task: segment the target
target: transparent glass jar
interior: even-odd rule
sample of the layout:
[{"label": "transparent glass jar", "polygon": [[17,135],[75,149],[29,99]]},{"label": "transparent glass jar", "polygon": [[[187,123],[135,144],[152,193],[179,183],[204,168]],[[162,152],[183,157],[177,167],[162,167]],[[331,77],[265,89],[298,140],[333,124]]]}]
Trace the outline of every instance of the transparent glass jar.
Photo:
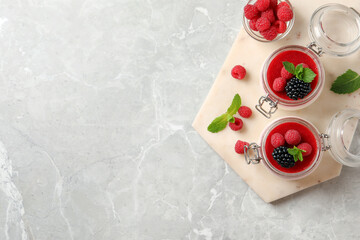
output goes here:
[{"label": "transparent glass jar", "polygon": [[[357,51],[360,47],[360,14],[355,10],[340,4],[327,4],[318,8],[313,14],[310,21],[309,34],[312,41],[307,47],[295,45],[285,46],[275,51],[268,57],[263,65],[260,80],[266,95],[259,98],[258,104],[255,106],[258,111],[267,118],[271,118],[271,115],[275,113],[278,107],[288,110],[298,110],[307,107],[317,99],[323,88],[325,80],[325,70],[319,58],[325,53],[333,56],[340,57],[347,56]],[[306,54],[315,62],[318,70],[318,83],[314,90],[304,98],[299,100],[290,100],[279,97],[271,88],[268,83],[267,74],[268,68],[272,61],[281,53],[290,50],[296,50]]]},{"label": "transparent glass jar", "polygon": [[[360,110],[354,109],[346,109],[334,115],[330,121],[326,133],[320,133],[315,126],[303,118],[295,117],[287,117],[281,118],[270,123],[263,131],[260,137],[260,146],[256,142],[244,147],[245,160],[249,164],[257,164],[261,162],[274,174],[282,178],[289,180],[294,180],[303,178],[309,175],[317,168],[321,161],[324,151],[330,151],[330,153],[336,161],[344,165],[352,167],[360,167]],[[283,172],[274,166],[268,158],[266,152],[266,143],[270,137],[269,134],[278,126],[284,123],[298,123],[306,127],[314,136],[316,144],[316,153],[310,165],[300,172],[292,173]],[[312,146],[314,152],[315,147]]]},{"label": "transparent glass jar", "polygon": [[[247,19],[243,13],[243,17],[242,22],[245,30],[249,35],[249,36],[258,41],[263,42],[273,42],[281,39],[288,35],[288,34],[291,30],[294,24],[295,20],[295,13],[293,8],[291,4],[288,0],[281,0],[277,3],[285,2],[288,4],[293,12],[293,17],[290,21],[286,22],[287,26],[287,28],[285,32],[280,34],[278,34],[276,38],[272,40],[268,40],[263,37],[258,31],[254,31],[250,28],[249,24],[250,20]],[[258,0],[249,0],[247,4],[251,4],[253,5]]]}]

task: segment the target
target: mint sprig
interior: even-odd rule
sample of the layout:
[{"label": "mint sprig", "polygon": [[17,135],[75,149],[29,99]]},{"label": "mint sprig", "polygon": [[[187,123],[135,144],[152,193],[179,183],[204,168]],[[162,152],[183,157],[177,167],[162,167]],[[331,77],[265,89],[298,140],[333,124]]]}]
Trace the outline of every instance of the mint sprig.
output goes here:
[{"label": "mint sprig", "polygon": [[316,75],[310,68],[304,68],[302,63],[295,67],[294,64],[286,61],[285,62],[284,60],[283,65],[288,72],[294,75],[299,79],[302,80],[307,83],[310,83],[315,79]]},{"label": "mint sprig", "polygon": [[228,122],[232,122],[232,124],[235,120],[233,116],[239,109],[241,105],[241,99],[239,94],[236,94],[234,97],[232,102],[230,106],[227,110],[227,112],[218,117],[214,119],[208,127],[208,131],[215,133],[220,131],[226,128]]},{"label": "mint sprig", "polygon": [[360,87],[360,75],[357,73],[350,69],[348,69],[345,73],[341,75],[334,81],[330,90],[336,93],[341,94],[351,93],[359,89]]},{"label": "mint sprig", "polygon": [[295,146],[292,148],[288,148],[288,153],[293,156],[295,162],[299,161],[297,160],[303,161],[303,158],[302,153],[307,151],[300,149]]}]

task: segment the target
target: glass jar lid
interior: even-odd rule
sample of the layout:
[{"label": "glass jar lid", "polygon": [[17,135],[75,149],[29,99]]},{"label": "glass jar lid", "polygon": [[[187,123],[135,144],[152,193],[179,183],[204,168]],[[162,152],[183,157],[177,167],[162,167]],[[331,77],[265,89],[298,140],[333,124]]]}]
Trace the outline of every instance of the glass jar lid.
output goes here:
[{"label": "glass jar lid", "polygon": [[330,122],[327,130],[327,134],[322,134],[323,142],[324,140],[323,150],[329,150],[335,160],[347,166],[354,167],[360,167],[360,110],[354,109],[346,109],[333,116]]},{"label": "glass jar lid", "polygon": [[339,4],[332,4],[334,3],[324,5],[318,8],[313,14],[310,21],[309,34],[312,41],[319,49],[318,54],[325,53],[336,56],[346,56],[352,54],[360,48],[360,14],[355,9]]}]

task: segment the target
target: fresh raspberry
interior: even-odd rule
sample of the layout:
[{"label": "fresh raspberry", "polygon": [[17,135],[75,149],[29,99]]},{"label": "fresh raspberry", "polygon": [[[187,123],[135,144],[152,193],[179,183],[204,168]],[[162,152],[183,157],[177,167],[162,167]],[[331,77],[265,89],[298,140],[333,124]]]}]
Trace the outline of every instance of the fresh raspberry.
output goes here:
[{"label": "fresh raspberry", "polygon": [[258,18],[254,18],[249,21],[249,25],[250,29],[252,29],[254,31],[258,31],[257,27],[256,26],[256,22]]},{"label": "fresh raspberry", "polygon": [[308,65],[304,63],[299,63],[296,67],[300,65],[301,64],[302,64],[303,68],[309,68],[309,66]]},{"label": "fresh raspberry", "polygon": [[300,143],[301,141],[301,136],[300,134],[297,130],[291,129],[289,130],[285,133],[285,139],[288,144],[292,145],[296,145]]},{"label": "fresh raspberry", "polygon": [[276,11],[282,7],[286,7],[290,9],[290,5],[289,7],[288,3],[284,2],[280,2],[282,3],[279,3],[276,7],[275,11],[278,12]]},{"label": "fresh raspberry", "polygon": [[243,66],[239,65],[235,65],[237,66],[234,66],[231,72],[232,77],[236,79],[242,80],[246,75],[246,70]]},{"label": "fresh raspberry", "polygon": [[239,115],[244,118],[250,118],[252,114],[252,110],[249,107],[245,106],[241,106],[238,111]]},{"label": "fresh raspberry", "polygon": [[235,121],[234,123],[229,122],[229,127],[234,131],[239,131],[243,126],[243,121],[239,118],[234,117]]},{"label": "fresh raspberry", "polygon": [[283,67],[281,70],[281,77],[285,78],[286,80],[291,79],[294,75],[290,73],[286,70],[284,66]]},{"label": "fresh raspberry", "polygon": [[285,139],[283,135],[279,133],[274,133],[271,137],[271,143],[274,148],[277,148],[284,145],[285,143]]},{"label": "fresh raspberry", "polygon": [[270,22],[271,23],[275,22],[276,19],[275,18],[274,9],[273,11],[270,7],[268,10],[264,11],[261,13],[261,17],[266,17]]},{"label": "fresh raspberry", "polygon": [[286,31],[287,27],[286,23],[283,21],[278,20],[272,25],[276,27],[278,33],[284,33]]},{"label": "fresh raspberry", "polygon": [[270,28],[271,24],[269,20],[265,17],[260,17],[256,22],[256,28],[260,31],[264,31]]},{"label": "fresh raspberry", "polygon": [[274,9],[275,10],[277,6],[277,0],[270,0],[270,8]]},{"label": "fresh raspberry", "polygon": [[254,5],[248,4],[244,7],[244,14],[247,19],[251,20],[251,19],[259,17],[260,14],[258,10]]},{"label": "fresh raspberry", "polygon": [[261,17],[263,17],[267,18],[270,22],[271,23],[275,22],[276,19],[274,13],[273,9],[270,8],[265,11],[261,13]]},{"label": "fresh raspberry", "polygon": [[277,11],[277,16],[279,20],[283,21],[287,22],[285,21],[290,21],[293,17],[293,12],[290,8],[286,7],[280,7]]},{"label": "fresh raspberry", "polygon": [[277,34],[278,34],[276,28],[277,27],[271,26],[270,28],[264,31],[260,31],[260,34],[266,39],[270,41],[276,38]]},{"label": "fresh raspberry", "polygon": [[264,11],[269,8],[270,4],[270,0],[257,0],[257,3],[256,1],[255,5],[259,11],[262,11],[260,12]]},{"label": "fresh raspberry", "polygon": [[302,154],[304,157],[309,156],[312,152],[312,146],[308,143],[302,143],[297,146],[300,149],[305,151],[306,152],[302,152]]},{"label": "fresh raspberry", "polygon": [[273,83],[273,87],[274,91],[278,92],[282,92],[284,91],[287,84],[287,83],[286,79],[282,77],[279,77],[275,79]]},{"label": "fresh raspberry", "polygon": [[244,147],[245,145],[249,146],[249,143],[247,142],[243,142],[245,141],[238,140],[235,145],[235,151],[239,154],[244,154]]}]

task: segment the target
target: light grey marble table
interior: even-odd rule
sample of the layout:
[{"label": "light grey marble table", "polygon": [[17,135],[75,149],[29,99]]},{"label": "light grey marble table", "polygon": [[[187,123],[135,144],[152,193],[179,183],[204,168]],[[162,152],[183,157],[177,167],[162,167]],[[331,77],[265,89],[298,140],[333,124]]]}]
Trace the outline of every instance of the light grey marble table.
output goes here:
[{"label": "light grey marble table", "polygon": [[246,4],[244,0],[207,1],[203,0],[166,1],[162,0],[2,0],[0,4],[0,188],[0,239],[77,239],[138,239],[142,240],[213,239],[235,240],[242,239],[360,239],[360,173],[358,169],[344,168],[340,177],[272,204],[266,204],[225,164],[191,127],[191,123],[205,98],[241,26],[241,8]]}]

